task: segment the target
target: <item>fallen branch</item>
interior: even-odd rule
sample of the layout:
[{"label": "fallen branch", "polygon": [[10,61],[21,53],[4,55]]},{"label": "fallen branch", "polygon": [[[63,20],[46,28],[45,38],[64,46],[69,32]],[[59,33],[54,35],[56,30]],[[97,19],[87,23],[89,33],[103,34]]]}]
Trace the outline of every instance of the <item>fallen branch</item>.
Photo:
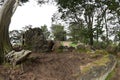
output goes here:
[{"label": "fallen branch", "polygon": [[10,52],[5,56],[5,57],[7,61],[14,65],[15,65],[21,62],[26,59],[27,59],[27,58],[31,53],[31,51],[27,50],[22,50],[18,52],[15,52],[14,50]]}]

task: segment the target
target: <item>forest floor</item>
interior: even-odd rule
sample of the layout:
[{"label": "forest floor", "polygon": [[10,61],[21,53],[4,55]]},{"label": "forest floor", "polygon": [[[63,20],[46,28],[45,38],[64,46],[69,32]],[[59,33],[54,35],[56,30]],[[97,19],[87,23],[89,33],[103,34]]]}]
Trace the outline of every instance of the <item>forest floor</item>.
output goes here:
[{"label": "forest floor", "polygon": [[[80,66],[85,65],[94,61],[101,58],[103,56],[101,55],[97,55],[81,53],[69,52],[66,52],[62,53],[32,53],[27,60],[23,63],[21,64],[23,65],[18,65],[14,67],[12,67],[12,66],[8,64],[0,65],[0,80],[76,80],[76,78],[72,75],[76,75],[75,74],[80,72]],[[119,76],[120,76],[120,66],[118,66],[115,70],[119,72],[115,73],[116,76],[115,76],[111,79],[109,80],[120,80],[120,79],[116,78]]]}]

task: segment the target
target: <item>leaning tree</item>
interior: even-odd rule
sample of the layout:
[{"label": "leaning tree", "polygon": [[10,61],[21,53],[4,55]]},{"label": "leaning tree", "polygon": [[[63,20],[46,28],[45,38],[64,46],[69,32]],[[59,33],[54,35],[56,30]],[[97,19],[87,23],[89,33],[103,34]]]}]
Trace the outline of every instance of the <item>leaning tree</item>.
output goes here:
[{"label": "leaning tree", "polygon": [[[12,50],[12,47],[10,43],[9,36],[9,32],[8,34],[9,30],[9,26],[11,21],[12,14],[13,15],[16,10],[16,9],[19,4],[19,0],[0,0],[0,63],[3,63],[4,62],[4,58],[5,54]],[[20,0],[22,3],[27,1],[29,0]]]},{"label": "leaning tree", "polygon": [[[30,0],[0,0],[0,63],[3,63],[5,59],[3,58],[5,58],[5,54],[11,51],[12,49],[12,47],[10,43],[9,36],[9,27],[11,20],[11,18],[16,10],[20,3],[24,3]],[[49,2],[49,0],[36,0],[39,4],[43,4],[44,3]]]}]

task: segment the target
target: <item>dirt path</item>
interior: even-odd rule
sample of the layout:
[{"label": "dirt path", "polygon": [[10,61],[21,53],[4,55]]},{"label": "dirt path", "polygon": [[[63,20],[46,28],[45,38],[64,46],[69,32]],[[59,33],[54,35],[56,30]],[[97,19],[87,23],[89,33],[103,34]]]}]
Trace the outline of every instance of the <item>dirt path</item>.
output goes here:
[{"label": "dirt path", "polygon": [[35,54],[35,53],[31,55],[29,59],[25,62],[23,67],[25,72],[21,71],[22,70],[20,66],[13,69],[12,68],[7,66],[8,67],[6,67],[2,65],[0,67],[0,80],[76,80],[76,78],[72,75],[74,75],[79,72],[80,72],[80,65],[84,65],[90,62],[95,61],[95,60],[100,58],[102,56],[96,57],[94,57],[90,55],[86,54],[68,53],[64,53],[58,54],[52,53],[54,54]]}]

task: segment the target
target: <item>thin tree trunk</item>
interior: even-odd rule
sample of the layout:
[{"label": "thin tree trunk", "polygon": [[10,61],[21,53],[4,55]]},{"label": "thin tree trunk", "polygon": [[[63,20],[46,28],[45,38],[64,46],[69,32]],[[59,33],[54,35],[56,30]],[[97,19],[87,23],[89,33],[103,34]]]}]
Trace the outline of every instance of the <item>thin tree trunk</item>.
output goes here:
[{"label": "thin tree trunk", "polygon": [[12,18],[14,5],[16,1],[17,0],[6,0],[2,6],[0,12],[0,63],[3,63],[4,62],[4,58],[5,54],[12,50],[11,43],[10,45],[8,30],[9,32],[9,25],[11,21],[11,16]]},{"label": "thin tree trunk", "polygon": [[89,29],[89,33],[90,43],[89,43],[92,47],[93,43],[93,26],[92,28],[93,24],[92,25],[93,21],[93,16],[89,16],[91,15],[87,16],[89,17],[89,24],[88,22]]},{"label": "thin tree trunk", "polygon": [[108,34],[108,29],[107,20],[106,13],[105,16],[105,20],[106,26],[105,24],[106,32],[106,41],[108,46],[109,42],[107,41],[109,41],[108,36],[109,32]]},{"label": "thin tree trunk", "polygon": [[91,25],[90,28],[90,35],[89,33],[90,37],[89,35],[90,39],[90,44],[92,47],[93,43],[93,30]]},{"label": "thin tree trunk", "polygon": [[97,36],[96,34],[97,40],[97,44],[98,42],[99,35],[98,37],[99,34],[98,29],[98,28],[97,26]]}]

